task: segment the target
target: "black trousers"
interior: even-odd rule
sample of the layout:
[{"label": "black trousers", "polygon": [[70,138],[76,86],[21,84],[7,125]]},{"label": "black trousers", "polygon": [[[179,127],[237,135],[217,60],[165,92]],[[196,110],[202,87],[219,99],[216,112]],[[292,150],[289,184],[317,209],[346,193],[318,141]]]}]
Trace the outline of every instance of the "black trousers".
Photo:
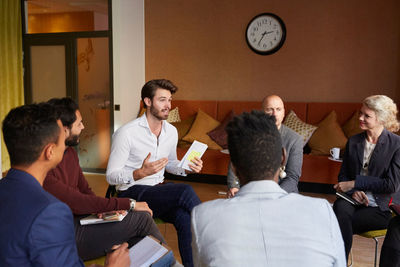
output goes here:
[{"label": "black trousers", "polygon": [[388,225],[391,215],[391,211],[381,211],[379,207],[375,207],[355,206],[343,199],[337,199],[334,204],[333,208],[337,218],[341,231],[345,247],[346,258],[348,258],[352,245],[353,234],[357,234],[372,230],[386,229]]},{"label": "black trousers", "polygon": [[382,247],[379,267],[393,267],[400,266],[400,216],[396,216],[390,220],[385,239]]},{"label": "black trousers", "polygon": [[105,255],[105,250],[109,250],[113,245],[120,244],[124,242],[128,242],[130,247],[135,244],[147,235],[151,235],[165,243],[165,241],[158,229],[158,228],[149,213],[142,211],[134,211],[128,213],[122,221],[109,223],[86,225],[80,225],[79,220],[88,215],[82,216],[75,216],[74,221],[76,242],[79,256],[85,261],[97,258]]}]

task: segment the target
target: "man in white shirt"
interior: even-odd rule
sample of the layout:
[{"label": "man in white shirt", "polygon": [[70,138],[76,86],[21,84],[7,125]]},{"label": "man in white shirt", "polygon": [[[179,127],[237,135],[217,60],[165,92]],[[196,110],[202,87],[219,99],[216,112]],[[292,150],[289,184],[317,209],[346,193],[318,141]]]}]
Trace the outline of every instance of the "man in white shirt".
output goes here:
[{"label": "man in white shirt", "polygon": [[[166,121],[171,107],[172,94],[177,91],[177,87],[168,80],[161,79],[148,81],[142,88],[141,97],[146,111],[144,115],[124,125],[114,133],[111,150],[106,176],[109,183],[116,186],[119,197],[126,197],[147,202],[155,217],[174,224],[177,231],[179,248],[184,267],[193,266],[191,244],[190,214],[194,206],[201,202],[190,185],[182,184],[164,183],[164,171],[179,175],[186,175],[185,170],[177,166],[179,162],[176,152],[178,137],[176,128]],[[196,157],[189,166],[197,174],[202,168],[202,161]]]},{"label": "man in white shirt", "polygon": [[329,266],[346,266],[343,242],[337,220],[330,205],[326,200],[302,196],[296,193],[288,193],[278,185],[279,168],[285,161],[280,134],[275,124],[275,118],[259,110],[251,113],[244,113],[231,121],[226,128],[228,135],[228,146],[234,170],[240,181],[242,186],[233,198],[213,200],[196,206],[192,211],[193,255],[195,266],[262,266],[283,267],[290,266],[303,267],[316,266],[320,267]]}]

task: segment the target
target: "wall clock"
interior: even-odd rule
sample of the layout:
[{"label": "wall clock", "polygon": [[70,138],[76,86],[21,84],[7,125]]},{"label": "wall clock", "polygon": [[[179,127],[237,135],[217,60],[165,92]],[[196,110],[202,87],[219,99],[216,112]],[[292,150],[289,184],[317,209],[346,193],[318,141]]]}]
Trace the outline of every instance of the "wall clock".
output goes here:
[{"label": "wall clock", "polygon": [[251,19],[246,29],[246,40],[249,47],[256,53],[262,55],[268,55],[277,52],[281,48],[284,43],[286,36],[286,28],[281,18],[274,14],[270,13],[262,13]]}]

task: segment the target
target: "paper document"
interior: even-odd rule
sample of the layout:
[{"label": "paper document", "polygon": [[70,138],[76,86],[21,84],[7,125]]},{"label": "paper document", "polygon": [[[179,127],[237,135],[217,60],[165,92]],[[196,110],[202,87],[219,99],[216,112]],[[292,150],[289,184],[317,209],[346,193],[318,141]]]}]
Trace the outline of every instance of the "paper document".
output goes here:
[{"label": "paper document", "polygon": [[117,213],[114,211],[110,212],[107,212],[103,213],[102,218],[98,218],[97,214],[93,214],[83,218],[80,220],[80,224],[83,225],[94,224],[105,223],[122,221],[124,219],[128,212],[127,212],[124,214]]},{"label": "paper document", "polygon": [[168,253],[169,249],[161,244],[156,239],[149,236],[147,236],[129,249],[129,253],[131,261],[130,267],[148,267]]},{"label": "paper document", "polygon": [[178,165],[178,167],[191,171],[190,167],[188,165],[194,157],[196,157],[201,158],[204,153],[207,149],[208,146],[206,144],[199,142],[195,140],[190,147]]}]

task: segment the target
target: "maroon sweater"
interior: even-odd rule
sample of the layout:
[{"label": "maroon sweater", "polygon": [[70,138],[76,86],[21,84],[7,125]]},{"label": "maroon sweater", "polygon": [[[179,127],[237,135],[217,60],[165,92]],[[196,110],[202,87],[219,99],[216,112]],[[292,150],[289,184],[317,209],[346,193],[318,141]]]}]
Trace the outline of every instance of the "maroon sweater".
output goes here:
[{"label": "maroon sweater", "polygon": [[56,197],[61,201],[67,204],[75,215],[97,213],[116,210],[128,210],[130,207],[130,203],[129,198],[107,198],[96,196],[89,186],[87,181],[84,176],[80,167],[77,153],[72,147],[68,147],[65,152],[62,160],[55,169],[49,171],[43,185],[44,189]]}]

